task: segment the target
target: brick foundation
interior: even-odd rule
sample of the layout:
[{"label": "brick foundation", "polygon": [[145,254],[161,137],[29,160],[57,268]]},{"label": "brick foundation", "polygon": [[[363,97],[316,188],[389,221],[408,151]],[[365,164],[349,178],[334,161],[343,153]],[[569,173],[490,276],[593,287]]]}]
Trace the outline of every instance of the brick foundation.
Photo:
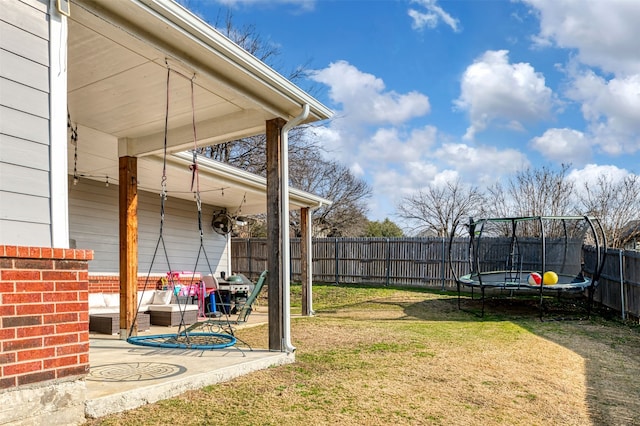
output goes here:
[{"label": "brick foundation", "polygon": [[71,379],[85,376],[89,368],[88,294],[88,263],[93,257],[93,251],[87,250],[12,246],[0,246],[0,390],[52,380]]}]

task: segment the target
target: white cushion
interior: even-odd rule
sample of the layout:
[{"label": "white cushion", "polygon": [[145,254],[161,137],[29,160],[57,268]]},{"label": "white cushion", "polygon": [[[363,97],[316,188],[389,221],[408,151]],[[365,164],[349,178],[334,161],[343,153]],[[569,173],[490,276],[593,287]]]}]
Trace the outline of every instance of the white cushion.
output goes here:
[{"label": "white cushion", "polygon": [[106,307],[106,305],[103,293],[90,293],[88,299],[88,305],[90,309],[95,308]]},{"label": "white cushion", "polygon": [[106,293],[102,296],[104,296],[105,304],[106,307],[119,307],[120,298],[120,294],[118,293]]},{"label": "white cushion", "polygon": [[156,291],[154,290],[147,290],[145,291],[138,291],[138,304],[143,305],[148,305],[153,303],[154,298]]},{"label": "white cushion", "polygon": [[117,307],[95,307],[93,308],[89,308],[89,315],[104,314],[119,314],[119,308]]},{"label": "white cushion", "polygon": [[153,298],[152,305],[167,305],[170,303],[172,295],[172,291],[170,290],[156,290],[154,295]]},{"label": "white cushion", "polygon": [[198,311],[198,305],[179,305],[177,304],[159,305],[154,304],[149,306],[149,311],[164,312],[169,312],[192,311]]}]

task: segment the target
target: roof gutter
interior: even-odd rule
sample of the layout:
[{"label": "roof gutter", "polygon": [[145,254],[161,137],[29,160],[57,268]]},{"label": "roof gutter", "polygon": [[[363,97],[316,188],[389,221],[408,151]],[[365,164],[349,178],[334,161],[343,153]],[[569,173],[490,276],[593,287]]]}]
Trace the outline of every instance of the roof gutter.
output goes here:
[{"label": "roof gutter", "polygon": [[[268,86],[273,90],[288,98],[290,102],[294,103],[311,105],[310,111],[315,120],[322,120],[330,118],[333,114],[331,110],[312,97],[280,74],[213,28],[207,23],[187,9],[173,0],[135,0],[138,4],[143,4],[181,29],[203,45],[208,46],[232,63],[244,70],[250,70],[254,76],[258,76],[262,84]],[[304,119],[308,119],[309,113]]]},{"label": "roof gutter", "polygon": [[291,129],[305,120],[309,114],[309,104],[304,104],[302,113],[285,124],[281,131],[281,178],[281,208],[280,217],[282,265],[281,270],[282,295],[283,317],[283,348],[288,353],[294,352],[296,348],[292,344],[291,340],[290,301],[290,237],[289,224],[290,220],[289,209],[289,179],[288,156],[288,133]]}]

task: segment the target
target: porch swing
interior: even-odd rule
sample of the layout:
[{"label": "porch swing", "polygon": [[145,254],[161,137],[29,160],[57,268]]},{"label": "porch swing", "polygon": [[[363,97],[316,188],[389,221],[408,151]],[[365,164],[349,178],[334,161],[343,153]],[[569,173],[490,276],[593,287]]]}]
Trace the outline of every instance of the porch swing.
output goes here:
[{"label": "porch swing", "polygon": [[[200,243],[193,270],[197,270],[201,257],[203,257],[209,273],[213,277],[213,272],[205,249],[197,156],[197,140],[195,118],[194,85],[195,74],[190,78],[171,68],[167,62],[166,102],[164,136],[163,163],[163,169],[161,181],[160,225],[158,238],[143,289],[143,295],[147,288],[160,246],[162,249],[169,272],[167,276],[167,287],[173,291],[176,287],[175,276],[172,269],[163,234],[165,215],[165,204],[167,196],[167,142],[170,96],[170,78],[172,72],[190,80],[193,136],[194,145],[193,154],[193,162],[190,168],[192,175],[191,190],[194,194],[197,206],[198,224]],[[221,349],[236,345],[237,338],[230,332],[224,332],[225,328],[221,326],[218,330],[195,331],[194,326],[187,328],[185,322],[185,315],[188,298],[177,297],[180,320],[177,332],[173,334],[163,334],[139,336],[132,336],[134,327],[137,321],[138,309],[128,334],[127,342],[135,345],[166,348],[208,350]],[[199,304],[204,297],[204,291],[198,292]],[[195,281],[196,273],[192,272],[191,283]],[[219,298],[218,292],[215,292],[215,297]],[[138,308],[142,302],[141,298],[138,303]],[[229,325],[228,330],[232,330]]]}]

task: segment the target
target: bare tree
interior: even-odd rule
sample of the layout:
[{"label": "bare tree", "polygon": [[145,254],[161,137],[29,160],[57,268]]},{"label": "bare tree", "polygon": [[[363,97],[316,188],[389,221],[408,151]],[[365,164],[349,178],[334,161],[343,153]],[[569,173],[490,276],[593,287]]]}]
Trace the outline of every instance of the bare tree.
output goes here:
[{"label": "bare tree", "polygon": [[[313,214],[314,224],[320,234],[334,236],[359,235],[363,232],[367,222],[365,200],[370,196],[371,190],[365,182],[357,178],[345,167],[335,162],[323,160],[322,150],[318,141],[313,132],[313,125],[302,125],[289,131],[289,165],[290,185],[335,201],[333,205],[317,209]],[[266,174],[266,136],[263,134],[201,148],[200,152],[208,157],[263,176]],[[248,52],[275,69],[283,68],[277,63],[280,52],[276,44],[262,38],[253,25],[238,27],[234,25],[232,12],[228,10],[217,16],[213,25],[226,36]],[[257,236],[263,232],[264,214],[250,219],[250,224],[245,231]],[[288,79],[295,82],[301,81],[306,74],[306,63],[288,72]],[[201,7],[200,3],[188,0],[178,0],[187,8],[196,11]],[[295,234],[299,232],[298,213],[291,216]],[[313,92],[315,86],[306,87],[307,92]]]},{"label": "bare tree", "polygon": [[640,219],[640,177],[636,175],[627,175],[623,180],[615,181],[602,173],[597,179],[595,184],[583,184],[584,194],[579,201],[585,213],[599,218],[604,230],[609,247],[624,248],[626,244],[638,238],[638,228],[637,224]]},{"label": "bare tree", "polygon": [[466,217],[481,214],[484,201],[484,196],[477,187],[463,185],[459,179],[454,182],[448,182],[443,186],[437,186],[433,185],[410,196],[404,197],[397,206],[397,215],[408,222],[411,232],[421,235],[450,236],[452,232],[460,233],[463,228],[459,227],[454,231],[454,225],[468,222]]},{"label": "bare tree", "polygon": [[[322,207],[314,211],[313,218],[317,234],[332,237],[349,236],[353,237],[363,235],[368,222],[366,218],[367,208],[365,203],[371,194],[371,189],[366,182],[354,176],[347,167],[337,162],[318,158],[306,157],[290,165],[294,169],[290,172],[291,184],[295,187],[316,194],[333,201],[332,205]],[[299,226],[296,226],[295,232],[299,233]]]},{"label": "bare tree", "polygon": [[576,209],[573,194],[574,184],[565,179],[569,166],[564,164],[558,172],[545,167],[538,169],[527,169],[518,173],[508,181],[505,187],[498,183],[488,189],[488,198],[489,214],[496,217],[558,216],[571,214]]}]

